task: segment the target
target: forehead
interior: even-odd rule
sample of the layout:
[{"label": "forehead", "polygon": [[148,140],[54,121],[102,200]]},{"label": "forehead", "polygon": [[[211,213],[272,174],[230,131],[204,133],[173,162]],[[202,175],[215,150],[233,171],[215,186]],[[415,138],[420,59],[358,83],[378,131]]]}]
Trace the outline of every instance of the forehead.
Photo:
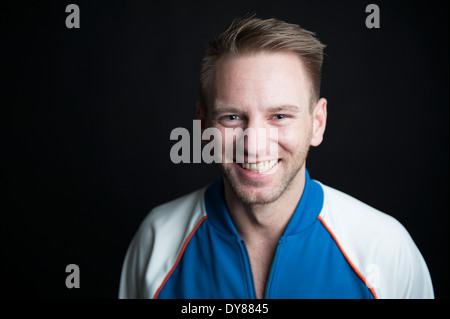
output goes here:
[{"label": "forehead", "polygon": [[248,55],[226,56],[219,59],[216,66],[214,82],[214,90],[212,108],[223,105],[241,108],[262,109],[282,105],[295,105],[300,108],[307,107],[310,95],[308,82],[304,67],[299,57],[293,53],[260,53]]}]

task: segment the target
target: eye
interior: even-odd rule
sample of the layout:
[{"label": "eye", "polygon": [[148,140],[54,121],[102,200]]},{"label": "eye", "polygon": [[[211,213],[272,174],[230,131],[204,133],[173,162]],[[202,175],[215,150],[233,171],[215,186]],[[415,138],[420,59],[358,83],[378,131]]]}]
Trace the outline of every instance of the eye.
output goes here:
[{"label": "eye", "polygon": [[276,114],[278,115],[274,115],[274,118],[278,120],[280,120],[287,117],[285,116],[287,115],[281,114]]},{"label": "eye", "polygon": [[232,126],[236,126],[241,124],[243,119],[240,116],[231,114],[232,115],[225,115],[220,117],[219,119],[219,123],[223,124],[222,125],[231,127]]}]

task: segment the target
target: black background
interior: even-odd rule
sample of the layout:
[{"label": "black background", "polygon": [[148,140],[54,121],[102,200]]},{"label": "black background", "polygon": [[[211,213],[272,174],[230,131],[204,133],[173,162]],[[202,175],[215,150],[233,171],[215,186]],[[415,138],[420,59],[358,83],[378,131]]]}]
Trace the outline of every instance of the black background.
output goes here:
[{"label": "black background", "polygon": [[[2,116],[4,145],[2,153],[3,208],[2,213],[2,290],[8,298],[116,298],[123,259],[129,244],[141,221],[153,207],[201,187],[219,177],[215,166],[203,164],[173,164],[170,160],[170,132],[177,127],[192,129],[200,63],[207,41],[227,27],[235,17],[255,12],[261,18],[276,17],[314,31],[327,46],[323,70],[322,95],[328,99],[328,122],[324,142],[310,153],[307,166],[312,178],[343,191],[395,217],[408,229],[428,264],[437,298],[448,298],[449,286],[449,208],[448,77],[449,63],[448,2],[373,1],[73,1],[2,3],[1,19],[3,79]],[[378,3],[381,13],[381,29],[367,29],[365,7],[370,3]],[[65,7],[72,2],[80,6],[81,29],[67,29]],[[65,267],[72,262],[81,267],[80,289],[67,289]]]}]

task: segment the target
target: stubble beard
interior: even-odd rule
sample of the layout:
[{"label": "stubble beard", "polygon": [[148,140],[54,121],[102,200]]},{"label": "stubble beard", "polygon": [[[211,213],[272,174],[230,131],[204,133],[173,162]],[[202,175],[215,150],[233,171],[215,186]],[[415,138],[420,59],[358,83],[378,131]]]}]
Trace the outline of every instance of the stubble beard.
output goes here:
[{"label": "stubble beard", "polygon": [[[241,202],[247,205],[262,205],[272,203],[278,200],[285,193],[286,189],[290,186],[305,164],[309,149],[309,143],[306,143],[306,145],[302,146],[294,157],[293,162],[281,173],[282,175],[277,186],[273,188],[267,193],[263,194],[259,192],[253,194],[246,189],[249,186],[253,187],[264,186],[264,182],[257,182],[245,180],[239,177],[231,166],[223,165],[218,165],[224,176],[225,182],[229,184],[233,192]],[[283,162],[276,165],[287,165],[290,163]]]}]

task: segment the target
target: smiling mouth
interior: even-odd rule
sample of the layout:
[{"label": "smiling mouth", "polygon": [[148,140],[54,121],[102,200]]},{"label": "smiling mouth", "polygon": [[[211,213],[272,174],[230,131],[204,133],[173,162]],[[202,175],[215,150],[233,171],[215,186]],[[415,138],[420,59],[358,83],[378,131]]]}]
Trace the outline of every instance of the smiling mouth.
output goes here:
[{"label": "smiling mouth", "polygon": [[257,173],[260,173],[265,172],[276,166],[279,160],[277,159],[275,160],[268,161],[257,163],[240,163],[239,165],[243,168],[250,171]]}]

